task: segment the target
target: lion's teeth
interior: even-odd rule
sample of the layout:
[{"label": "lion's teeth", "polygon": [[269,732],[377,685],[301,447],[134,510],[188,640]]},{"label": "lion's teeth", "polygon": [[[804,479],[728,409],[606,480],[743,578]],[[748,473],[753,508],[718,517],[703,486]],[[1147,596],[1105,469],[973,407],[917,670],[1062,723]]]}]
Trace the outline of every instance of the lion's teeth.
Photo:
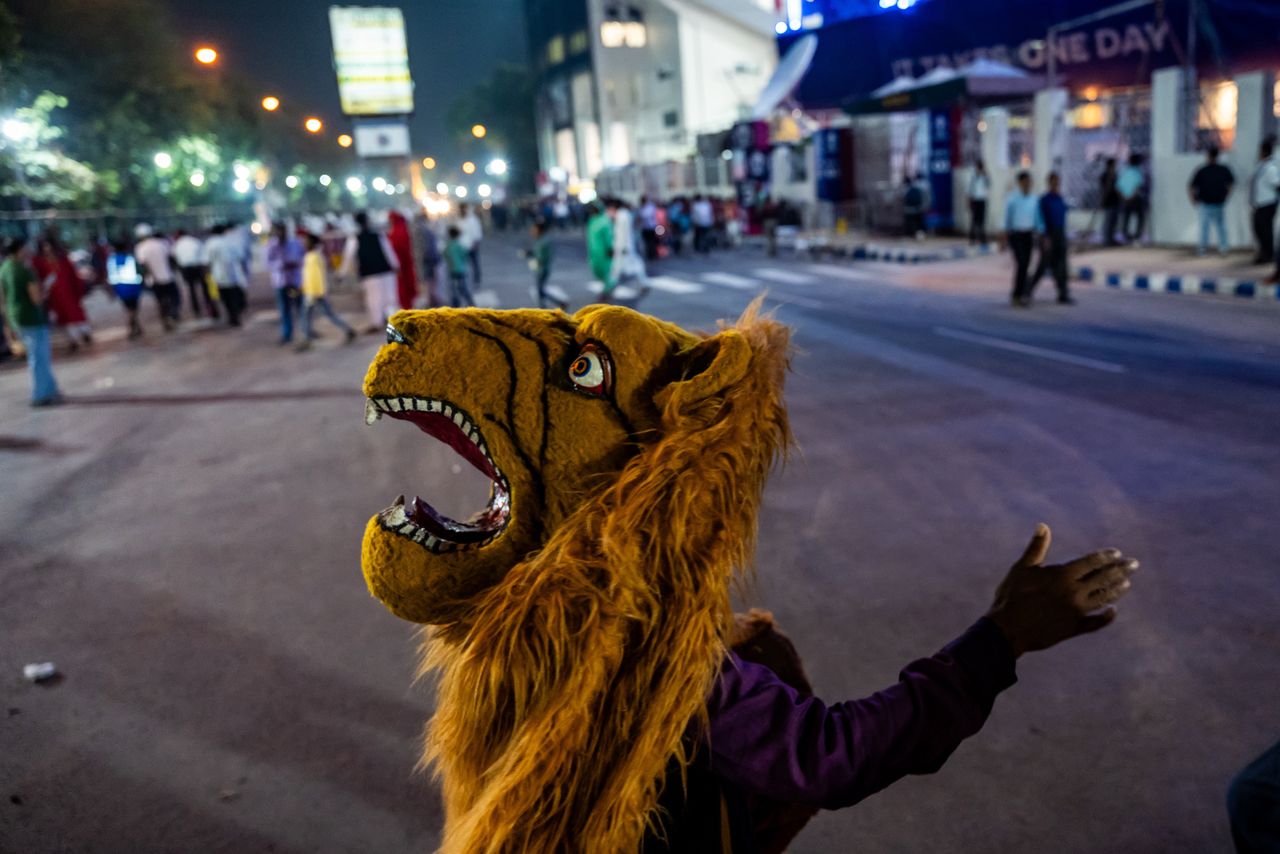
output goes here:
[{"label": "lion's teeth", "polygon": [[372,400],[366,400],[364,418],[366,425],[373,425],[382,415],[380,411]]}]

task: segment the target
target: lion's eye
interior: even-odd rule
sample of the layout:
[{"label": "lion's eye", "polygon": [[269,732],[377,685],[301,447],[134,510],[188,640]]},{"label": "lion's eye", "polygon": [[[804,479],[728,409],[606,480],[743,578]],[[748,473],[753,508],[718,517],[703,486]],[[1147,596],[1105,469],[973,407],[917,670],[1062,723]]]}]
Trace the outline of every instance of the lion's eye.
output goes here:
[{"label": "lion's eye", "polygon": [[607,353],[593,344],[587,344],[569,366],[569,378],[580,390],[594,394],[602,395],[608,392],[611,379],[611,366]]}]

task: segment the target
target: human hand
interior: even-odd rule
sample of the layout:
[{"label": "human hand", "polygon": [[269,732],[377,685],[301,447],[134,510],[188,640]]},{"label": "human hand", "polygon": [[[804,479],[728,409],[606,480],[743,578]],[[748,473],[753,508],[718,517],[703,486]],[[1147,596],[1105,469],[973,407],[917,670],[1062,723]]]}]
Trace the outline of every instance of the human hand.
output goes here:
[{"label": "human hand", "polygon": [[1042,566],[1051,541],[1050,528],[1042,523],[1038,527],[1023,555],[1013,566],[996,591],[995,600],[987,615],[1003,631],[1017,657],[1026,652],[1046,649],[1070,638],[1104,628],[1114,620],[1117,611],[1112,605],[1130,589],[1129,577],[1138,567],[1138,561],[1125,557],[1117,548],[1098,551],[1061,565]]}]

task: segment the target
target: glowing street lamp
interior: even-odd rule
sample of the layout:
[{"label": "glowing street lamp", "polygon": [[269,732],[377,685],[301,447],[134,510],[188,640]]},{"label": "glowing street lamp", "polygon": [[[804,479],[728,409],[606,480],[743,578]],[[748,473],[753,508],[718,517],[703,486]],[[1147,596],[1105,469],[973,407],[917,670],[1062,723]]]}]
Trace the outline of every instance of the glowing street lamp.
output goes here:
[{"label": "glowing street lamp", "polygon": [[251,186],[250,181],[246,178],[236,178],[232,185],[235,191],[243,195],[249,193]]},{"label": "glowing street lamp", "polygon": [[321,186],[326,187],[330,186],[332,179],[328,174],[321,174],[318,179]]},{"label": "glowing street lamp", "polygon": [[203,65],[209,66],[215,64],[219,57],[218,51],[212,47],[208,46],[201,46],[195,50],[194,57],[197,62]]},{"label": "glowing street lamp", "polygon": [[205,184],[206,178],[203,172],[199,171],[191,173],[189,180],[192,186],[199,188]]},{"label": "glowing street lamp", "polygon": [[32,125],[28,122],[15,118],[7,118],[0,125],[0,130],[6,138],[16,142],[22,141],[32,136],[34,132]]},{"label": "glowing street lamp", "polygon": [[435,158],[428,156],[423,159],[422,162],[423,167],[428,170],[432,170],[435,169],[437,164]]},{"label": "glowing street lamp", "polygon": [[387,183],[383,177],[377,176],[371,180],[371,185],[374,190],[380,192],[385,190]]},{"label": "glowing street lamp", "polygon": [[169,153],[161,151],[156,153],[153,159],[156,166],[160,169],[164,170],[170,168],[172,165],[172,158]]},{"label": "glowing street lamp", "polygon": [[352,146],[353,142],[353,138],[348,134],[345,133],[338,136],[337,141],[338,145],[343,148],[348,148]]},{"label": "glowing street lamp", "polygon": [[492,191],[490,184],[480,184],[477,189],[477,194],[482,198],[489,198]]},{"label": "glowing street lamp", "polygon": [[508,170],[508,165],[506,161],[500,158],[495,158],[488,163],[486,167],[486,172],[491,175],[498,176],[505,175]]},{"label": "glowing street lamp", "polygon": [[459,198],[465,198],[468,192],[466,186],[457,186],[455,189],[455,195]]},{"label": "glowing street lamp", "polygon": [[481,124],[475,124],[471,129],[472,135],[478,139],[483,138],[487,135],[487,130],[485,126]]},{"label": "glowing street lamp", "polygon": [[472,161],[467,161],[462,164],[462,171],[466,174],[470,175],[476,172],[476,165]]},{"label": "glowing street lamp", "polygon": [[297,188],[299,184],[299,178],[295,175],[288,175],[285,179],[285,183],[288,188],[291,189]]},{"label": "glowing street lamp", "polygon": [[441,182],[436,184],[436,192],[443,195],[447,195],[449,192],[449,188],[448,184],[444,182]]},{"label": "glowing street lamp", "polygon": [[281,102],[278,97],[268,95],[263,98],[261,102],[261,105],[263,109],[269,112],[273,112],[279,109]]},{"label": "glowing street lamp", "polygon": [[362,181],[359,177],[353,176],[346,180],[345,185],[349,192],[353,194],[358,194],[364,192],[364,186]]},{"label": "glowing street lamp", "polygon": [[323,123],[319,118],[313,117],[308,117],[304,123],[304,127],[309,133],[316,134],[320,132],[323,128]]}]

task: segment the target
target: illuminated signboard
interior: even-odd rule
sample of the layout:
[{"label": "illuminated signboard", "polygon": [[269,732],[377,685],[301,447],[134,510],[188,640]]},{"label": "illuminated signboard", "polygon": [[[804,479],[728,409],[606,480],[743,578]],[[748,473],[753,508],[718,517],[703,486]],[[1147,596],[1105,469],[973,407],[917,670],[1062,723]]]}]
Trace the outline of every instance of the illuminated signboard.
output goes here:
[{"label": "illuminated signboard", "polygon": [[404,115],[413,112],[413,85],[409,68],[403,16],[400,9],[381,7],[347,7],[333,6],[329,11],[334,61],[343,113],[352,116]]}]

